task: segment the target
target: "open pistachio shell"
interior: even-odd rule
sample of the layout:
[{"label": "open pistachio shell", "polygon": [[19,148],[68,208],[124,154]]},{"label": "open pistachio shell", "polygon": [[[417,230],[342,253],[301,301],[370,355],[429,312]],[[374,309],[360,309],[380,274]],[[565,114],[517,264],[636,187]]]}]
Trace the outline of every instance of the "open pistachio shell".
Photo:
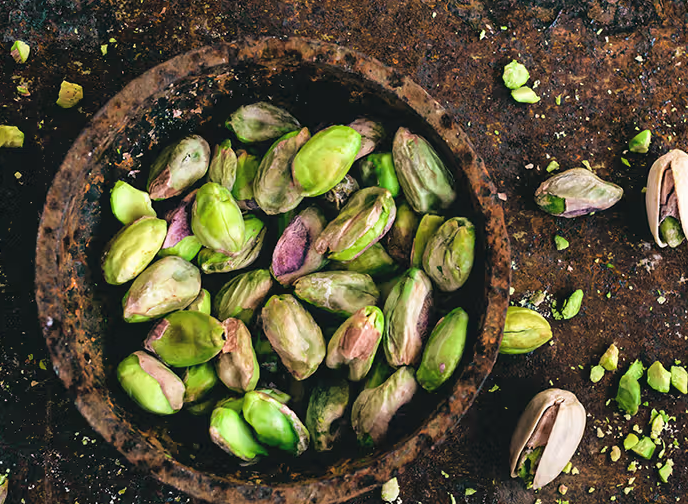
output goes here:
[{"label": "open pistachio shell", "polygon": [[660,225],[664,219],[670,216],[676,218],[680,221],[684,236],[688,233],[688,154],[680,150],[675,149],[662,156],[654,162],[648,174],[646,198],[646,208],[650,229],[657,244],[661,247],[666,247],[668,243],[664,240],[660,231]]}]

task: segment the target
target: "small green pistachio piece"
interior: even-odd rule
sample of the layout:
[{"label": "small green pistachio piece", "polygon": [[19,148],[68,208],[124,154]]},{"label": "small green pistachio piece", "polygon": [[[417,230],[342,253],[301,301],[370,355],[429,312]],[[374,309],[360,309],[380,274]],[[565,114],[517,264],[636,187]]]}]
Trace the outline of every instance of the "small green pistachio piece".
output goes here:
[{"label": "small green pistachio piece", "polygon": [[660,224],[659,229],[660,236],[664,242],[668,244],[672,248],[678,247],[685,239],[680,219],[671,216],[667,216]]},{"label": "small green pistachio piece", "polygon": [[569,241],[564,238],[564,237],[557,235],[555,235],[554,240],[556,248],[559,251],[567,249],[569,246]]},{"label": "small green pistachio piece", "polygon": [[24,134],[18,127],[14,126],[4,125],[0,125],[0,147],[17,148],[23,147],[24,139]]},{"label": "small green pistachio piece", "polygon": [[630,365],[628,371],[627,369],[626,375],[628,375],[639,381],[642,377],[644,373],[646,368],[645,368],[640,360],[636,360]]},{"label": "small green pistachio piece", "polygon": [[25,42],[20,40],[16,40],[13,44],[11,48],[10,53],[14,60],[18,63],[25,63],[29,57],[30,51],[30,46]]},{"label": "small green pistachio piece", "polygon": [[630,450],[638,444],[639,440],[639,439],[636,434],[632,433],[629,433],[624,440],[623,444],[626,451]]},{"label": "small green pistachio piece", "polygon": [[684,367],[678,366],[671,366],[671,384],[678,390],[683,394],[688,394],[688,373]]},{"label": "small green pistachio piece", "polygon": [[570,297],[564,302],[561,312],[553,311],[553,315],[555,319],[560,320],[568,320],[577,315],[580,310],[584,294],[582,290],[578,289],[572,293]]},{"label": "small green pistachio piece", "polygon": [[640,385],[637,379],[627,373],[620,380],[616,397],[616,401],[620,409],[632,415],[636,414],[640,405],[641,397]]},{"label": "small green pistachio piece", "polygon": [[651,130],[644,130],[632,138],[629,142],[629,151],[636,153],[647,153],[651,142]]},{"label": "small green pistachio piece", "polygon": [[383,501],[388,502],[392,502],[396,501],[399,495],[400,491],[399,485],[396,476],[383,484],[381,491],[381,497]]},{"label": "small green pistachio piece", "polygon": [[601,366],[608,371],[615,371],[618,366],[619,350],[615,344],[611,344],[605,352],[600,359],[599,364]]},{"label": "small green pistachio piece", "polygon": [[647,382],[650,387],[662,393],[669,393],[671,382],[671,373],[665,369],[659,361],[655,361],[647,370]]},{"label": "small green pistachio piece", "polygon": [[654,453],[656,446],[653,440],[649,437],[643,436],[635,446],[630,450],[642,457],[646,459],[651,459]]},{"label": "small green pistachio piece", "polygon": [[596,383],[600,381],[603,377],[605,373],[605,368],[600,365],[596,365],[591,368],[590,375],[590,380],[594,383]]},{"label": "small green pistachio piece", "polygon": [[540,97],[529,87],[524,86],[517,89],[512,90],[511,93],[512,97],[516,102],[533,104],[540,101]]},{"label": "small green pistachio piece", "polygon": [[60,88],[58,99],[55,103],[62,108],[70,108],[76,105],[83,97],[83,89],[80,85],[63,81]]},{"label": "small green pistachio piece", "polygon": [[666,463],[660,468],[658,472],[661,480],[664,483],[668,483],[668,478],[672,475],[674,463],[672,459],[667,459]]},{"label": "small green pistachio piece", "polygon": [[504,67],[502,78],[507,88],[512,89],[517,89],[525,85],[525,84],[529,79],[530,75],[526,67],[522,64],[515,60],[513,60]]}]

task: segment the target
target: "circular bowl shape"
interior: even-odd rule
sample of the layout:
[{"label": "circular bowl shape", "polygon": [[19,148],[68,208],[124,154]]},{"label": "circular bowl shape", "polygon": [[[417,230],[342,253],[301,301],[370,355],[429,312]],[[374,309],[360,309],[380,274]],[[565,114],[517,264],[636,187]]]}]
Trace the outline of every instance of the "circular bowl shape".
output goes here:
[{"label": "circular bowl shape", "polygon": [[[373,488],[398,474],[403,466],[441,440],[461,420],[496,361],[504,322],[510,279],[510,253],[502,210],[495,189],[482,162],[452,116],[410,79],[370,58],[336,45],[298,38],[265,38],[220,44],[191,51],[154,68],[133,81],[104,106],[72,146],[48,194],[38,233],[36,269],[37,301],[40,321],[56,372],[71,393],[80,412],[101,435],[141,469],[152,473],[160,480],[194,496],[211,502],[268,503],[340,502]],[[430,141],[455,175],[460,200],[455,211],[472,219],[477,230],[476,261],[470,280],[457,293],[450,307],[461,305],[471,316],[470,336],[464,356],[454,377],[436,394],[418,393],[412,408],[392,421],[387,442],[372,452],[361,452],[353,441],[342,442],[330,453],[309,452],[297,458],[273,455],[250,467],[243,467],[209,441],[207,418],[182,413],[164,418],[144,413],[126,396],[117,382],[115,368],[122,358],[141,347],[148,324],[126,324],[122,321],[120,301],[127,287],[105,285],[98,263],[104,246],[120,226],[109,210],[109,192],[117,180],[137,180],[143,186],[151,162],[162,147],[190,133],[199,133],[211,142],[220,142],[227,133],[222,123],[240,105],[267,99],[289,111],[312,128],[334,123],[345,124],[364,114],[383,121],[390,136],[402,124]]]}]

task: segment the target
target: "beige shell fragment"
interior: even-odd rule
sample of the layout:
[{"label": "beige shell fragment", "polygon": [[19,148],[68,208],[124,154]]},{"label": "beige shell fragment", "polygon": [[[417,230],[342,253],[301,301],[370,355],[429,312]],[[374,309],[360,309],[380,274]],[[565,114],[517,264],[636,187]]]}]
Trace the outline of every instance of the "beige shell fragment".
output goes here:
[{"label": "beige shell fragment", "polygon": [[539,489],[553,480],[558,476],[574,454],[582,438],[586,422],[586,411],[573,393],[559,389],[553,388],[538,393],[530,402],[521,416],[511,440],[510,451],[511,476],[515,478],[524,458],[526,449],[545,446],[536,470],[532,489]]},{"label": "beige shell fragment", "polygon": [[661,247],[668,246],[662,239],[659,232],[660,204],[662,182],[667,170],[671,169],[678,201],[679,216],[684,234],[688,236],[688,154],[679,149],[675,149],[662,156],[654,162],[648,174],[646,198],[646,209],[651,232],[657,244]]}]

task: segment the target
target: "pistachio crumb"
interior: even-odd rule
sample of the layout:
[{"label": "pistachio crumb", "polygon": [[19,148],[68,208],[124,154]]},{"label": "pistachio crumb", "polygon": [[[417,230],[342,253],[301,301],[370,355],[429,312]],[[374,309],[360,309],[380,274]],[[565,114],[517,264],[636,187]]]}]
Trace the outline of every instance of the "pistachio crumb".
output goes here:
[{"label": "pistachio crumb", "polygon": [[571,472],[572,465],[573,464],[569,461],[564,467],[562,470],[563,473],[568,474]]},{"label": "pistachio crumb", "polygon": [[627,487],[623,489],[624,494],[627,495],[633,490],[633,487]]},{"label": "pistachio crumb", "polygon": [[562,484],[562,485],[559,486],[558,490],[561,495],[565,495],[567,493],[568,489],[568,487]]},{"label": "pistachio crumb", "polygon": [[597,437],[599,438],[603,438],[605,435],[601,428],[599,426],[597,429]]},{"label": "pistachio crumb", "polygon": [[588,493],[593,493],[595,491],[595,487],[591,487],[588,489]]},{"label": "pistachio crumb", "polygon": [[580,474],[580,472],[578,468],[577,467],[573,467],[571,471],[571,474],[576,475]]},{"label": "pistachio crumb", "polygon": [[470,488],[466,488],[465,491],[465,496],[469,496],[474,494],[478,491],[476,489]]}]

